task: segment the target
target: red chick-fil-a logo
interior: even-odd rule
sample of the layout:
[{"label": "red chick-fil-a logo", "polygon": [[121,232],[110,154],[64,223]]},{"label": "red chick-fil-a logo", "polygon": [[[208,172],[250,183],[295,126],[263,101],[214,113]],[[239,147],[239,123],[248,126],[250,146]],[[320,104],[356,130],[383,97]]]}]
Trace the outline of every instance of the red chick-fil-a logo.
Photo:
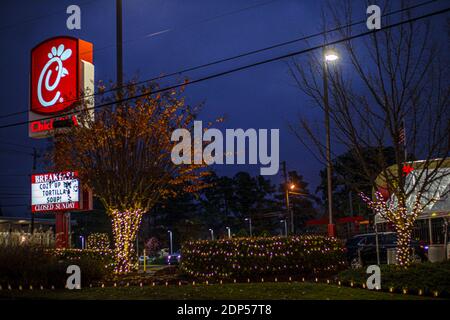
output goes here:
[{"label": "red chick-fil-a logo", "polygon": [[31,73],[31,110],[36,113],[41,114],[54,114],[66,110],[78,99],[78,57],[79,53],[78,44],[78,39],[67,37],[59,37],[50,39],[40,44],[32,50]]},{"label": "red chick-fil-a logo", "polygon": [[[51,51],[48,54],[49,61],[45,65],[40,74],[38,82],[37,93],[40,104],[45,107],[53,106],[58,100],[61,104],[64,100],[61,96],[61,92],[57,91],[54,96],[50,101],[46,101],[42,93],[42,86],[45,77],[45,89],[49,92],[55,91],[59,84],[61,79],[70,73],[63,65],[63,62],[69,58],[72,54],[72,49],[65,49],[63,43],[57,47],[52,47]],[[51,85],[50,80],[52,75],[52,71],[51,66],[56,63],[55,72],[56,70],[56,79],[55,77]]]}]

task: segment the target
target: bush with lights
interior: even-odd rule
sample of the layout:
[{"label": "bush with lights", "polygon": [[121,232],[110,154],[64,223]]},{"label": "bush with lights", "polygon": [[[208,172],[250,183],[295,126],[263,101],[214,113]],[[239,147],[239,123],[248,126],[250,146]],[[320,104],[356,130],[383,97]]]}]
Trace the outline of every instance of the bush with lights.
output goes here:
[{"label": "bush with lights", "polygon": [[113,251],[110,249],[105,249],[101,250],[97,249],[55,249],[51,250],[46,251],[61,260],[66,261],[73,261],[73,262],[86,260],[94,262],[103,268],[108,272],[112,270],[114,266]]},{"label": "bush with lights", "polygon": [[0,288],[8,288],[9,285],[16,290],[20,285],[24,289],[41,287],[48,289],[52,286],[56,288],[64,288],[68,276],[66,272],[68,265],[79,265],[82,273],[81,280],[82,288],[92,284],[94,285],[101,282],[111,273],[113,260],[112,254],[106,255],[105,253],[92,250],[70,249],[47,249],[39,246],[29,245],[20,245],[16,246],[0,246]]},{"label": "bush with lights", "polygon": [[345,268],[344,247],[337,239],[314,235],[303,235],[290,237],[248,238],[223,239],[215,241],[205,240],[185,242],[182,248],[182,257],[181,268],[183,272],[193,277],[211,279],[257,279],[264,277],[302,276],[309,277],[332,274]]},{"label": "bush with lights", "polygon": [[90,249],[106,252],[110,249],[110,242],[108,234],[104,233],[91,233],[87,238],[87,248]]}]

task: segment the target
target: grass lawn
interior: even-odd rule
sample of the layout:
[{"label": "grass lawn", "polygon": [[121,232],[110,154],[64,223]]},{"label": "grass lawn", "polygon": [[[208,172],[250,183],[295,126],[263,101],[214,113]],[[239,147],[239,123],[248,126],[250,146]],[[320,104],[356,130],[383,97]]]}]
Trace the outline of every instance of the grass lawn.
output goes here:
[{"label": "grass lawn", "polygon": [[361,289],[314,283],[278,283],[269,283],[208,285],[158,286],[135,287],[101,288],[89,288],[78,290],[26,290],[22,291],[14,290],[0,290],[0,299],[116,299],[128,299],[133,300],[142,299],[181,300],[186,299],[199,300],[203,299],[208,300],[221,299],[225,300],[236,299],[244,299],[255,300],[259,299],[322,300],[384,300],[427,299],[422,297],[371,291],[365,289]]}]

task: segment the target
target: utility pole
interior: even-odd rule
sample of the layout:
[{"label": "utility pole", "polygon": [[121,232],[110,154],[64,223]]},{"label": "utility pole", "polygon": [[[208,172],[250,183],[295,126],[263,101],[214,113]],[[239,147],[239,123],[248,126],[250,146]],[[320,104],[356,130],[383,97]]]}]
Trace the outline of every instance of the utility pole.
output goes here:
[{"label": "utility pole", "polygon": [[[335,230],[333,222],[332,210],[333,206],[332,197],[332,170],[331,157],[330,128],[330,110],[328,94],[328,69],[327,62],[325,59],[323,62],[323,86],[324,94],[323,94],[325,114],[326,140],[326,151],[327,173],[327,178],[328,210],[329,219],[328,228],[328,235],[334,238],[335,234]],[[325,58],[325,49],[323,55]]]},{"label": "utility pole", "polygon": [[289,193],[289,189],[287,172],[286,167],[286,161],[282,161],[282,167],[285,185],[285,196],[287,215],[287,219],[291,220],[290,221],[290,224],[291,234],[294,234],[294,221],[293,212],[294,211],[290,210]]},{"label": "utility pole", "polygon": [[[37,166],[37,151],[35,147],[33,149],[33,168],[32,166],[33,173],[35,173]],[[35,213],[31,212],[31,233],[33,236],[34,232],[34,227],[35,223],[34,214]]]},{"label": "utility pole", "polygon": [[[122,43],[123,45],[122,36],[122,0],[116,0],[116,34],[117,56],[117,87],[120,88],[123,86],[123,48]],[[119,94],[119,100],[121,97],[121,88],[118,92]]]}]

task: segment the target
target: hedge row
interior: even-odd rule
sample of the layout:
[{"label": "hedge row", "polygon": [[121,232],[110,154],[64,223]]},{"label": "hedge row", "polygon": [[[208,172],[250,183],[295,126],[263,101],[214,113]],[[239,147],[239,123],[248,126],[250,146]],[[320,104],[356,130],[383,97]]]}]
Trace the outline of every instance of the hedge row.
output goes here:
[{"label": "hedge row", "polygon": [[81,270],[81,281],[83,286],[103,280],[108,273],[108,267],[110,263],[110,258],[93,251],[71,249],[65,250],[47,250],[41,247],[33,246],[20,246],[0,246],[0,284],[3,288],[9,285],[16,287],[20,285],[26,288],[30,286],[36,287],[43,286],[47,288],[53,286],[56,288],[64,288],[68,276],[66,272],[68,266],[74,264],[79,266]]},{"label": "hedge row", "polygon": [[[414,264],[406,269],[396,265],[381,265],[381,289],[391,289],[398,291],[405,289],[409,292],[419,292],[420,289],[424,294],[432,294],[437,291],[441,295],[450,296],[450,261],[444,261],[446,262],[434,263],[429,262]],[[345,284],[352,282],[359,284],[365,283],[369,275],[366,272],[366,268],[355,269],[349,269],[338,274],[338,279]]]},{"label": "hedge row", "polygon": [[194,277],[216,279],[257,279],[262,277],[281,276],[300,276],[311,277],[319,275],[332,274],[345,268],[344,247],[336,239],[313,235],[306,235],[302,236],[259,238],[244,238],[224,239],[213,241],[205,240],[185,242],[181,251],[182,256],[181,269],[187,274]]}]

